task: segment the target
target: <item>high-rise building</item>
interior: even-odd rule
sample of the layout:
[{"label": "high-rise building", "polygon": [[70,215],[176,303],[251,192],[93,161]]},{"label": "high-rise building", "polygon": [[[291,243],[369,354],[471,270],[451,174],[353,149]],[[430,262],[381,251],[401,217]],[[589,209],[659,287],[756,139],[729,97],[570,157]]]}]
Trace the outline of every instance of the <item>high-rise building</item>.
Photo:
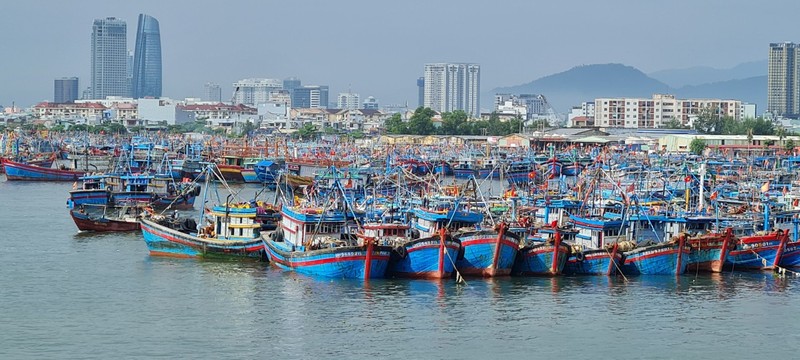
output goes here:
[{"label": "high-rise building", "polygon": [[207,101],[218,102],[222,102],[222,93],[221,88],[219,84],[209,82],[204,85],[205,95],[203,100]]},{"label": "high-rise building", "polygon": [[677,99],[674,95],[660,94],[654,94],[652,98],[599,98],[594,100],[594,125],[602,127],[637,128],[661,128],[671,122],[676,122],[682,125],[689,125],[703,110],[710,110],[722,117],[727,115],[737,121],[741,120],[740,116],[743,114],[741,101],[737,100],[713,99]]},{"label": "high-rise building", "polygon": [[139,14],[136,38],[134,57],[132,85],[132,97],[137,99],[148,97],[159,98],[162,94],[162,67],[161,48],[159,24],[157,20],[149,15]]},{"label": "high-rise building", "polygon": [[360,109],[360,99],[359,94],[355,93],[339,93],[337,100],[337,109]]},{"label": "high-rise building", "polygon": [[425,90],[424,92],[425,86],[425,78],[420,76],[417,80],[418,94],[418,107],[420,107],[424,106]]},{"label": "high-rise building", "polygon": [[269,93],[275,90],[279,90],[282,88],[282,84],[281,80],[274,79],[252,78],[250,79],[243,79],[238,81],[233,84],[234,90],[234,103],[255,106],[259,104],[266,103],[269,99]]},{"label": "high-rise building", "polygon": [[97,99],[103,99],[108,96],[128,96],[130,91],[127,80],[127,31],[125,21],[112,17],[94,20],[91,39],[91,80],[92,98]]},{"label": "high-rise building", "polygon": [[800,64],[798,60],[800,53],[796,44],[789,42],[784,43],[770,43],[768,62],[768,89],[767,110],[774,115],[796,115],[800,114],[800,72],[798,68]]},{"label": "high-rise building", "polygon": [[376,98],[372,96],[370,96],[364,100],[362,108],[365,109],[374,110],[378,110],[379,108],[379,104]]},{"label": "high-rise building", "polygon": [[65,77],[54,80],[54,103],[69,103],[73,102],[79,98],[78,83],[78,77]]},{"label": "high-rise building", "polygon": [[328,101],[329,87],[327,86],[307,85],[309,86],[304,86],[293,89],[291,93],[291,104],[292,108],[328,108]]},{"label": "high-rise building", "polygon": [[480,66],[476,64],[458,63],[431,63],[425,65],[424,76],[424,98],[423,105],[439,112],[450,112],[456,110],[462,110],[474,117],[478,117],[480,113]]},{"label": "high-rise building", "polygon": [[295,88],[298,88],[302,86],[301,84],[301,80],[297,78],[293,77],[289,77],[291,78],[284,79],[282,83],[282,89],[285,90],[289,91],[290,95]]}]

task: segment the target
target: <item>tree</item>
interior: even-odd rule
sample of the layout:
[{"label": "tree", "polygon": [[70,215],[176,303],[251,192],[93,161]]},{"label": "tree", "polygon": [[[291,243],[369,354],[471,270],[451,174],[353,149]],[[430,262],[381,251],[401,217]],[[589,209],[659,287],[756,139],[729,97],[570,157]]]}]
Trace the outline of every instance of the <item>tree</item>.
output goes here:
[{"label": "tree", "polygon": [[666,122],[662,123],[662,128],[671,129],[684,129],[685,127],[681,122],[681,121],[675,118],[672,118]]},{"label": "tree", "polygon": [[408,132],[407,125],[403,121],[400,113],[394,113],[390,118],[385,121],[385,126],[387,133],[392,134],[404,134]]},{"label": "tree", "polygon": [[698,138],[694,138],[690,143],[689,145],[689,149],[691,153],[697,155],[701,155],[705,149],[706,148],[706,144],[704,140]]},{"label": "tree", "polygon": [[297,135],[302,138],[309,138],[313,136],[317,133],[318,130],[316,126],[312,124],[308,123],[306,123],[297,131]]},{"label": "tree", "polygon": [[701,133],[710,134],[722,134],[724,126],[723,118],[712,108],[704,108],[699,112],[694,120],[694,128]]},{"label": "tree", "polygon": [[258,128],[252,121],[248,120],[243,124],[241,128],[241,132],[242,136],[247,136],[251,134],[251,132],[252,132]]},{"label": "tree", "polygon": [[468,121],[468,115],[462,110],[455,110],[457,111],[442,113],[442,125],[439,129],[438,133],[444,135],[459,135],[459,127]]},{"label": "tree", "polygon": [[435,129],[432,122],[432,119],[435,114],[433,110],[429,108],[419,107],[415,111],[409,120],[408,125],[408,133],[416,135],[428,135],[433,133]]},{"label": "tree", "polygon": [[794,150],[795,144],[793,140],[794,139],[788,139],[784,144],[784,149],[788,152],[790,152]]}]

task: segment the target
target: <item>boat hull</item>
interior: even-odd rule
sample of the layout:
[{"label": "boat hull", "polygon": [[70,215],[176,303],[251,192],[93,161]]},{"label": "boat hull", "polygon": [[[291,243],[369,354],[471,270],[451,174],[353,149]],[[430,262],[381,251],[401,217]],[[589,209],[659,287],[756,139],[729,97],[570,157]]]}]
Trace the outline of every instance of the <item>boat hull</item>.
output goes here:
[{"label": "boat hull", "polygon": [[512,274],[526,276],[553,276],[561,274],[564,268],[567,258],[570,253],[570,249],[568,245],[561,243],[557,245],[549,243],[542,243],[531,246],[527,246],[519,250],[517,257],[512,270]]},{"label": "boat hull", "polygon": [[452,276],[461,246],[458,241],[447,236],[442,240],[439,235],[410,241],[395,248],[389,263],[388,275],[403,278],[436,279],[448,278]]},{"label": "boat hull", "polygon": [[456,237],[460,242],[463,249],[463,256],[456,261],[456,267],[462,275],[490,277],[499,276],[510,275],[519,247],[519,240],[514,236],[507,234],[501,234],[495,231],[478,231],[459,235]]},{"label": "boat hull", "polygon": [[585,250],[579,253],[571,254],[568,258],[563,270],[564,275],[613,275],[618,273],[624,258],[621,252],[615,250],[597,249]]},{"label": "boat hull", "polygon": [[783,250],[786,244],[787,234],[777,232],[772,234],[743,237],[739,239],[735,249],[731,250],[726,258],[725,266],[737,270],[771,270],[780,264]]},{"label": "boat hull", "polygon": [[679,275],[685,273],[688,265],[688,260],[691,249],[683,243],[664,243],[649,246],[639,247],[625,253],[624,265],[622,268],[624,274],[633,275]]},{"label": "boat hull", "polygon": [[47,168],[4,160],[3,165],[6,174],[7,180],[12,181],[76,181],[85,174],[84,172],[65,170]]},{"label": "boat hull", "polygon": [[800,267],[800,241],[794,242],[787,243],[781,257],[779,264],[783,267]]},{"label": "boat hull", "polygon": [[103,217],[93,217],[87,214],[83,214],[76,210],[71,210],[70,214],[78,229],[82,231],[109,232],[116,232],[135,231],[140,229],[140,225],[138,221],[132,221],[116,220]]},{"label": "boat hull", "polygon": [[219,258],[241,259],[248,258],[261,259],[264,252],[264,245],[261,239],[233,240],[227,240],[208,238],[203,238],[181,232],[158,224],[148,219],[142,219],[141,226],[143,237],[151,255],[176,257]]},{"label": "boat hull", "polygon": [[266,238],[263,242],[268,260],[273,264],[285,270],[289,270],[308,275],[335,278],[368,279],[381,278],[385,276],[391,253],[391,248],[383,246],[366,247],[358,246],[346,246],[334,248],[306,251],[291,251],[285,242],[281,242]]}]

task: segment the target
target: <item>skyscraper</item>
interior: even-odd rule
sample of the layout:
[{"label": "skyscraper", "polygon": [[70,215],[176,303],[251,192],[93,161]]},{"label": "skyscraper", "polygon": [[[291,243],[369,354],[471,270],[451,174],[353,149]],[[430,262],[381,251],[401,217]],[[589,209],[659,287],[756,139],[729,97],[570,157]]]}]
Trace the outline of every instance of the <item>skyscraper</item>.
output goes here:
[{"label": "skyscraper", "polygon": [[770,43],[768,62],[768,89],[767,110],[775,115],[795,115],[800,114],[800,72],[798,72],[798,67],[800,63],[797,59],[800,53],[796,44],[789,42],[784,43]]},{"label": "skyscraper", "polygon": [[205,94],[204,101],[222,102],[222,93],[220,85],[216,83],[209,83],[204,84]]},{"label": "skyscraper", "polygon": [[265,78],[251,78],[247,79],[243,79],[233,83],[234,92],[233,97],[234,104],[242,104],[254,106],[268,102],[269,98],[269,94],[271,91],[280,90],[282,86],[282,80]]},{"label": "skyscraper", "polygon": [[478,117],[480,113],[480,66],[476,64],[456,63],[431,63],[425,65],[424,76],[424,98],[423,105],[439,112],[450,112],[456,110],[462,110],[474,117]]},{"label": "skyscraper", "polygon": [[339,93],[337,100],[337,109],[359,109],[361,104],[360,103],[360,98],[359,94],[355,93]]},{"label": "skyscraper", "polygon": [[311,85],[309,86],[304,86],[293,89],[291,96],[291,106],[294,108],[328,108],[328,102],[329,86],[323,86]]},{"label": "skyscraper", "polygon": [[159,24],[156,19],[148,15],[140,14],[138,20],[134,58],[132,86],[132,97],[137,98],[151,97],[158,98],[162,96],[162,73],[161,48]]},{"label": "skyscraper", "polygon": [[127,96],[130,90],[127,84],[127,34],[126,23],[122,20],[112,17],[94,20],[91,41],[91,81],[92,97],[96,99],[103,99],[108,96]]},{"label": "skyscraper", "polygon": [[78,77],[65,77],[54,80],[54,103],[69,103],[73,102],[79,98],[78,87]]},{"label": "skyscraper", "polygon": [[420,107],[424,106],[425,93],[424,88],[425,90],[425,78],[420,76],[417,80],[418,92],[418,107]]}]

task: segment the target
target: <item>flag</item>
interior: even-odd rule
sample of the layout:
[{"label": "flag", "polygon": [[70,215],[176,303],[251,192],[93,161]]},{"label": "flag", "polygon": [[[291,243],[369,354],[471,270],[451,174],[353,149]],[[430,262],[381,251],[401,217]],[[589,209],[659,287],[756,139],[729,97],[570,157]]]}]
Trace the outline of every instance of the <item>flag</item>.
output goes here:
[{"label": "flag", "polygon": [[714,191],[710,196],[710,200],[712,200],[712,201],[717,199],[718,195],[718,191]]},{"label": "flag", "polygon": [[764,193],[768,192],[770,183],[769,180],[762,185],[760,189],[762,193]]},{"label": "flag", "polygon": [[634,184],[630,184],[626,189],[626,192],[630,193],[634,192],[635,189]]},{"label": "flag", "polygon": [[687,181],[687,183],[692,181],[692,177],[691,175],[687,175],[684,180],[686,183]]}]

